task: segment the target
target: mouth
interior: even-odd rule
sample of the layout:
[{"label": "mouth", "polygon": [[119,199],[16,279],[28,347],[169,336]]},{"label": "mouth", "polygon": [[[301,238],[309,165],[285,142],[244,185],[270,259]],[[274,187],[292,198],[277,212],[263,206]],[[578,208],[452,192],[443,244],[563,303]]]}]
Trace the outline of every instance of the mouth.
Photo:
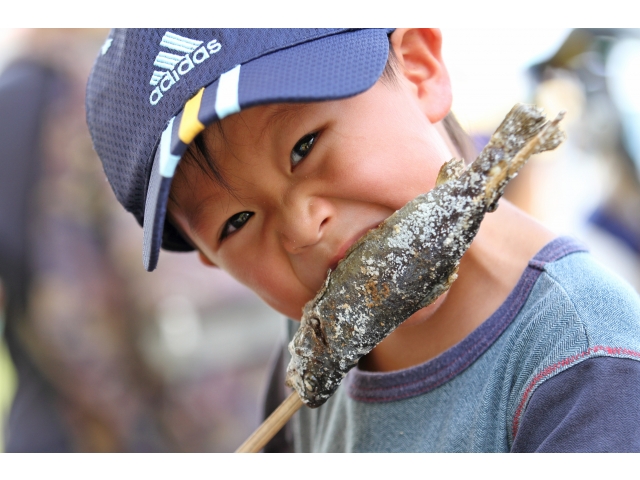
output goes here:
[{"label": "mouth", "polygon": [[374,225],[361,230],[355,235],[348,239],[339,249],[336,254],[332,259],[329,267],[333,272],[342,259],[343,259],[350,248],[353,245],[361,238],[370,231],[378,227],[384,220]]}]

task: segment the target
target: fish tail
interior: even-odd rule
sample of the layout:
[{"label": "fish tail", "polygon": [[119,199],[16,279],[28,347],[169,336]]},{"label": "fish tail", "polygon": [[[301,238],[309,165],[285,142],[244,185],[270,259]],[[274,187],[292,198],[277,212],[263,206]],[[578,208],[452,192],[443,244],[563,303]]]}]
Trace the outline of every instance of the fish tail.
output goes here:
[{"label": "fish tail", "polygon": [[[497,132],[504,128],[500,136],[496,137],[496,141],[492,140],[486,148],[487,153],[485,163],[478,166],[483,169],[483,191],[485,204],[488,211],[493,211],[497,207],[497,203],[503,194],[507,183],[513,178],[532,155],[545,151],[554,149],[563,141],[565,136],[558,126],[565,113],[561,111],[552,121],[544,122],[544,118],[537,108],[534,112],[541,116],[532,118],[528,123],[524,121],[520,124],[516,124],[522,129],[531,129],[531,134],[522,144],[515,147],[509,144],[507,138],[513,128],[506,121],[498,128]],[[522,115],[521,111],[515,113]],[[518,108],[516,106],[512,112]]]}]

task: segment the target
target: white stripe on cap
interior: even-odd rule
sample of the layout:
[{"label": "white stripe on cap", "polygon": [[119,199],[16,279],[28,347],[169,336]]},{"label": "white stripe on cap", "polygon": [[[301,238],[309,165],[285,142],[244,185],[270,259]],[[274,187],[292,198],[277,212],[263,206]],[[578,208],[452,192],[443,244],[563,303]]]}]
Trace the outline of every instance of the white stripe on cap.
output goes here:
[{"label": "white stripe on cap", "polygon": [[202,41],[195,40],[172,33],[167,31],[164,35],[160,43],[161,46],[186,53],[192,53],[197,47],[203,43]]},{"label": "white stripe on cap", "polygon": [[161,51],[158,54],[154,62],[154,65],[160,68],[164,68],[170,70],[174,68],[179,62],[185,58],[184,56],[177,55],[170,53]]},{"label": "white stripe on cap", "polygon": [[215,110],[219,120],[223,119],[227,116],[240,111],[240,107],[238,101],[238,90],[240,71],[241,65],[238,65],[231,70],[222,74],[220,77],[217,90],[215,105]]},{"label": "white stripe on cap", "polygon": [[162,134],[159,147],[160,149],[160,159],[159,172],[162,177],[169,178],[173,177],[176,167],[181,157],[171,153],[171,144],[173,124],[176,117],[173,117],[169,122],[169,123]]}]

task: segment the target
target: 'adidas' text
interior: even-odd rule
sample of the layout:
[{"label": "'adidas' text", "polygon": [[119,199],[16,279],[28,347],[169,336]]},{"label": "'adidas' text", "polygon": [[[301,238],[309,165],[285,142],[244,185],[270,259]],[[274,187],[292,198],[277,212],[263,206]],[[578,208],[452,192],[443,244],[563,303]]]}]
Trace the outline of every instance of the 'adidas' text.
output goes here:
[{"label": "'adidas' text", "polygon": [[155,86],[149,97],[150,105],[156,105],[162,98],[164,93],[171,89],[174,84],[198,65],[204,62],[221,49],[222,45],[215,38],[203,46],[204,42],[183,37],[167,31],[161,40],[160,46],[183,53],[181,55],[160,51],[156,57],[153,65],[163,70],[154,70],[150,80],[150,85]]}]

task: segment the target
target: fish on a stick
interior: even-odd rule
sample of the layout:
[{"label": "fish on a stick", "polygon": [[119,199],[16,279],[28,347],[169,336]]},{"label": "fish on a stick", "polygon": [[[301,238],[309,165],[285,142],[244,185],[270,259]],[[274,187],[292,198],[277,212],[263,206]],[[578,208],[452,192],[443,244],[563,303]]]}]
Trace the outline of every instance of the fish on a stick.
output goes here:
[{"label": "fish on a stick", "polygon": [[540,108],[528,105],[516,105],[498,128],[478,158],[466,170],[463,160],[453,159],[444,164],[439,173],[435,188],[411,201],[354,244],[327,279],[315,298],[305,305],[300,327],[289,346],[292,358],[288,367],[286,383],[295,390],[306,405],[313,408],[320,406],[334,393],[349,370],[405,320],[418,310],[429,305],[449,289],[456,277],[460,260],[471,244],[486,213],[495,210],[505,187],[531,155],[557,147],[565,137],[557,126],[563,115],[548,123]]},{"label": "fish on a stick", "polygon": [[286,384],[296,390],[237,451],[242,452],[259,451],[302,404],[315,408],[326,402],[334,393],[350,369],[412,314],[429,305],[448,290],[457,277],[458,264],[472,242],[486,213],[495,210],[507,184],[533,154],[556,148],[565,138],[558,126],[563,114],[548,122],[540,109],[531,105],[516,105],[505,118],[477,159],[467,169],[462,159],[452,159],[442,166],[433,189],[411,201],[357,241],[328,276],[321,290],[304,307],[300,326],[288,348],[292,357],[287,370]]}]

